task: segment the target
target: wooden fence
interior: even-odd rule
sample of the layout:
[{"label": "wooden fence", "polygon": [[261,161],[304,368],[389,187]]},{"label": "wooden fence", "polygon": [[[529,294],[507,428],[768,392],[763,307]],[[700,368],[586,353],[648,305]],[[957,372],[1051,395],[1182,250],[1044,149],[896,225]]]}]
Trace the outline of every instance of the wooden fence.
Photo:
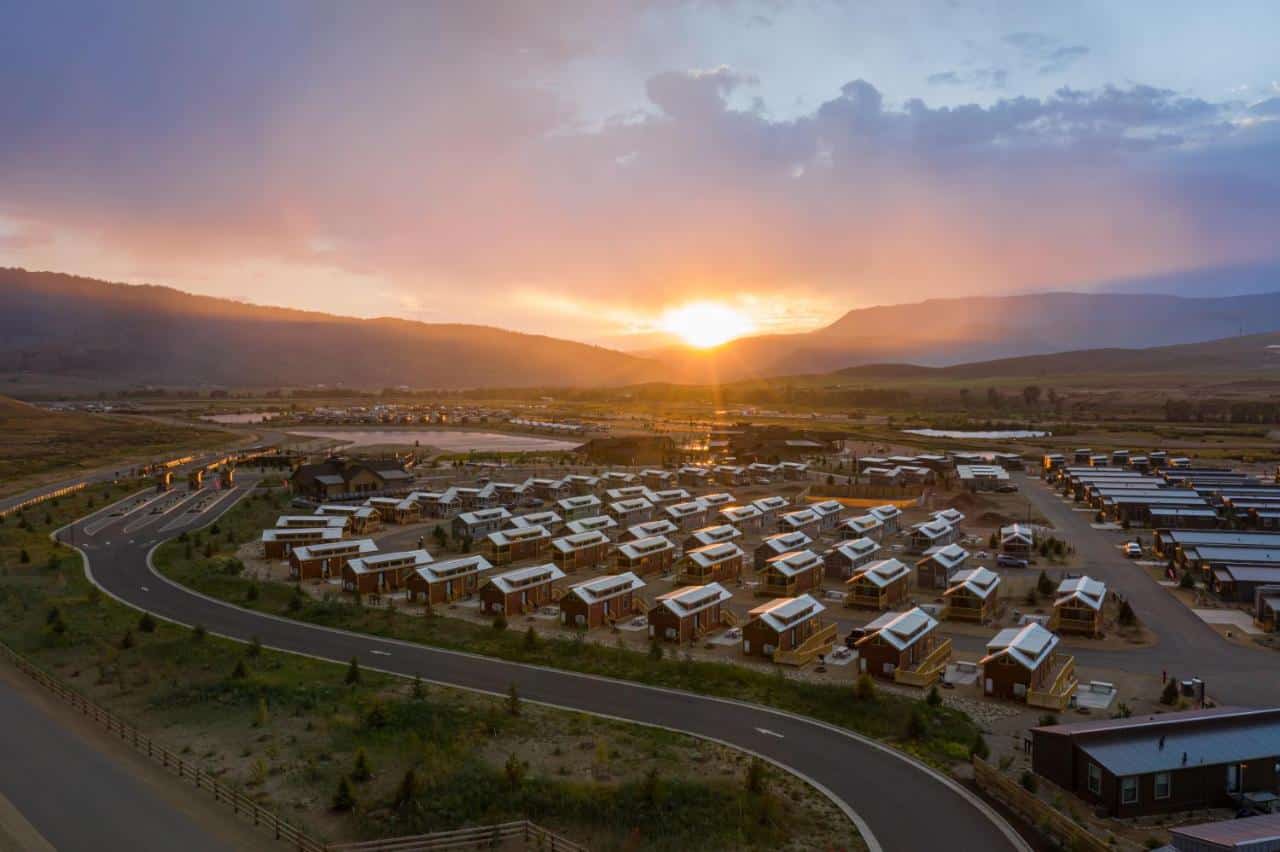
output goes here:
[{"label": "wooden fence", "polygon": [[5,517],[50,500],[75,493],[84,489],[88,484],[82,482],[38,495],[4,509],[0,509],[0,517]]},{"label": "wooden fence", "polygon": [[973,762],[976,783],[979,789],[1004,803],[1037,827],[1060,838],[1066,847],[1084,852],[1112,852],[1112,846],[1083,826],[1058,811],[975,755]]},{"label": "wooden fence", "polygon": [[231,808],[234,812],[273,833],[275,839],[286,842],[297,852],[410,852],[495,846],[509,841],[522,842],[525,848],[548,852],[588,852],[585,848],[527,820],[413,836],[342,844],[327,844],[319,842],[191,761],[162,746],[100,705],[65,685],[58,679],[32,663],[1,641],[0,655],[53,694],[124,742],[200,789],[210,792],[215,800]]}]

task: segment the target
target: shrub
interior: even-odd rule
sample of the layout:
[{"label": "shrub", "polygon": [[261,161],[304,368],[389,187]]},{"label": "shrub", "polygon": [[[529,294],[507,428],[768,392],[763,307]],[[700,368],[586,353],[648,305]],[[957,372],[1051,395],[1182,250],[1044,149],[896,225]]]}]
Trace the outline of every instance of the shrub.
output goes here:
[{"label": "shrub", "polygon": [[506,702],[506,708],[510,716],[519,716],[521,713],[521,701],[516,684],[513,681],[509,686]]},{"label": "shrub", "polygon": [[924,713],[918,706],[912,708],[907,720],[907,729],[906,734],[909,739],[917,740],[923,738],[927,732],[927,721]]},{"label": "shrub", "polygon": [[523,646],[525,650],[530,651],[536,650],[538,646],[538,636],[532,625],[525,630],[523,641]]},{"label": "shrub", "polygon": [[20,550],[19,562],[22,564],[29,564],[31,560],[28,550],[24,548]]},{"label": "shrub", "polygon": [[1036,587],[1039,594],[1045,596],[1052,595],[1055,591],[1055,587],[1045,571],[1041,570],[1038,577]]},{"label": "shrub", "polygon": [[856,699],[860,701],[870,701],[875,699],[876,695],[876,687],[870,675],[864,673],[860,675],[855,684],[854,690]]},{"label": "shrub", "polygon": [[246,602],[253,602],[258,600],[260,596],[260,591],[257,583],[252,583],[246,588],[245,597]]},{"label": "shrub", "polygon": [[760,758],[753,758],[748,765],[744,779],[744,786],[747,792],[754,795],[764,793],[766,786],[766,765]]},{"label": "shrub", "polygon": [[355,757],[355,761],[351,775],[352,780],[362,783],[368,781],[372,776],[371,768],[367,754],[364,748],[359,748],[356,753]]},{"label": "shrub", "polygon": [[336,811],[343,812],[349,811],[353,809],[355,805],[355,801],[350,781],[345,775],[340,780],[332,804],[332,809]]},{"label": "shrub", "polygon": [[989,747],[984,738],[981,732],[978,732],[970,748],[970,756],[979,758],[985,760],[989,757],[990,753]]},{"label": "shrub", "polygon": [[119,647],[122,649],[129,649],[135,647],[135,641],[132,630],[126,630],[119,643]]},{"label": "shrub", "polygon": [[1187,590],[1194,589],[1196,584],[1194,576],[1190,570],[1182,572],[1179,583],[1180,587]]},{"label": "shrub", "polygon": [[393,802],[393,809],[401,810],[411,803],[416,795],[418,787],[418,782],[414,768],[410,767],[406,771],[397,789]]},{"label": "shrub", "polygon": [[1160,703],[1167,706],[1174,706],[1177,702],[1179,695],[1179,691],[1177,683],[1175,679],[1170,678],[1164,685],[1160,698]]},{"label": "shrub", "polygon": [[664,652],[662,646],[656,639],[650,642],[648,654],[649,660],[657,662],[663,660]]},{"label": "shrub", "polygon": [[1054,726],[1059,724],[1059,719],[1055,714],[1049,713],[1040,715],[1038,725],[1042,727]]},{"label": "shrub", "polygon": [[935,685],[930,688],[925,700],[928,706],[936,708],[942,705],[942,696],[936,685]]},{"label": "shrub", "polygon": [[1029,770],[1023,770],[1020,776],[1019,781],[1020,785],[1029,792],[1034,793],[1038,790],[1038,778]]},{"label": "shrub", "polygon": [[194,626],[192,633],[192,639],[196,642],[202,642],[206,636],[206,630],[203,625],[199,624]]},{"label": "shrub", "polygon": [[504,614],[499,614],[492,620],[492,626],[495,631],[500,632],[506,631],[508,627],[508,622]]},{"label": "shrub", "polygon": [[245,680],[248,676],[248,671],[243,659],[239,659],[231,674],[231,679],[236,680]]},{"label": "shrub", "polygon": [[360,683],[361,679],[361,671],[357,658],[353,656],[350,661],[349,666],[344,679],[345,684],[350,685],[356,685]]},{"label": "shrub", "polygon": [[262,645],[259,638],[257,636],[253,636],[245,652],[246,656],[253,658],[256,658],[260,656],[262,652]]},{"label": "shrub", "polygon": [[152,615],[148,612],[144,612],[139,621],[138,628],[145,633],[153,633],[157,626],[156,621]]}]

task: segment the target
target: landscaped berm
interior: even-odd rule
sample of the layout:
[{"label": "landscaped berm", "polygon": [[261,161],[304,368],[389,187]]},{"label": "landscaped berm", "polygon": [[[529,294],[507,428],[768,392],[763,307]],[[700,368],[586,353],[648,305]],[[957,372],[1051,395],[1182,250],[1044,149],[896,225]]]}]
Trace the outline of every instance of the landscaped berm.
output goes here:
[{"label": "landscaped berm", "polygon": [[[328,841],[382,838],[529,818],[591,849],[864,849],[849,821],[817,791],[740,753],[686,736],[526,704],[515,694],[502,699],[436,687],[234,643],[151,619],[106,598],[85,580],[78,555],[49,541],[50,531],[143,485],[95,486],[0,523],[0,639],[48,671],[313,835]],[[264,493],[247,500],[216,526],[165,548],[163,559],[169,570],[216,578],[220,590],[234,588],[245,605],[284,613],[292,611],[290,590],[256,587],[226,573],[233,542],[256,529],[251,520],[280,510],[280,495]],[[292,614],[333,623],[358,622],[361,613],[352,606],[315,603]]]}]

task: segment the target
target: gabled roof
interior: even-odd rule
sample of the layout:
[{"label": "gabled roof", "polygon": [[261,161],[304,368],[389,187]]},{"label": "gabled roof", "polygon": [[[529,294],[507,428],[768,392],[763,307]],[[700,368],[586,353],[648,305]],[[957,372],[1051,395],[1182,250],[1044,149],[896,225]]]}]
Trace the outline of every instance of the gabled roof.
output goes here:
[{"label": "gabled roof", "polygon": [[692,532],[689,536],[701,546],[729,541],[742,537],[742,531],[730,524],[720,524],[701,528]]},{"label": "gabled roof", "polygon": [[808,508],[817,514],[822,517],[838,514],[844,511],[845,507],[839,502],[835,500],[826,500],[810,504]]},{"label": "gabled roof", "polygon": [[788,499],[779,495],[774,495],[753,500],[751,504],[763,512],[776,511],[787,507],[792,504]]},{"label": "gabled roof", "polygon": [[806,548],[813,543],[813,539],[803,531],[795,530],[796,531],[783,532],[768,536],[762,540],[761,546],[772,550],[777,554],[782,554]]},{"label": "gabled roof", "polygon": [[966,516],[958,510],[953,508],[947,508],[933,513],[932,518],[943,521],[954,526],[962,522]]},{"label": "gabled roof", "polygon": [[1035,670],[1049,657],[1060,641],[1058,637],[1037,622],[1031,622],[1020,628],[1007,628],[1000,631],[987,644],[987,654],[980,662],[984,664],[993,659],[1002,655],[1007,655],[1028,670]]},{"label": "gabled roof", "polygon": [[637,559],[660,552],[674,549],[674,545],[664,536],[654,536],[620,544],[617,550],[628,559]]},{"label": "gabled roof", "polygon": [[562,517],[553,511],[542,511],[514,517],[509,520],[512,527],[519,528],[534,526],[550,526],[562,523]]},{"label": "gabled roof", "polygon": [[709,567],[735,557],[740,557],[745,554],[738,545],[731,542],[703,546],[690,551],[686,554],[692,561],[703,567]]},{"label": "gabled roof", "polygon": [[552,546],[561,552],[566,553],[610,542],[608,535],[601,530],[596,529],[573,534],[552,540]]},{"label": "gabled roof", "polygon": [[852,539],[839,542],[832,549],[850,560],[855,561],[879,550],[882,545],[869,538],[863,537],[856,539]]},{"label": "gabled roof", "polygon": [[750,610],[748,614],[753,619],[759,619],[776,632],[780,633],[817,616],[824,612],[826,607],[810,595],[804,594],[796,597],[776,599]]},{"label": "gabled roof", "polygon": [[918,606],[908,611],[899,613],[891,612],[883,614],[865,626],[866,634],[854,644],[861,645],[878,636],[892,647],[900,651],[908,648],[927,635],[938,626],[938,621]]},{"label": "gabled roof", "polygon": [[690,616],[731,599],[732,594],[717,582],[703,585],[695,585],[678,588],[657,597],[658,604],[680,617]]},{"label": "gabled roof", "polygon": [[410,493],[407,498],[422,505],[447,505],[455,503],[460,499],[456,488],[451,487],[439,492],[415,491]]},{"label": "gabled roof", "polygon": [[628,527],[627,533],[635,540],[668,534],[679,531],[679,527],[667,518],[639,523]]},{"label": "gabled roof", "polygon": [[883,522],[900,516],[903,512],[898,507],[891,504],[888,504],[870,509],[868,513],[874,516]]},{"label": "gabled roof", "polygon": [[510,520],[513,515],[504,507],[493,507],[460,514],[457,519],[467,526],[479,524]]},{"label": "gabled roof", "polygon": [[652,493],[646,486],[640,485],[626,487],[607,489],[605,493],[606,497],[612,502],[625,501],[640,499],[648,500]]},{"label": "gabled roof", "polygon": [[652,504],[647,500],[642,498],[637,498],[618,500],[610,503],[608,508],[612,511],[618,513],[627,513],[641,511],[652,508]]},{"label": "gabled roof", "polygon": [[913,535],[919,535],[931,541],[939,539],[952,533],[954,529],[952,525],[942,520],[932,520],[913,525]]},{"label": "gabled roof", "polygon": [[547,563],[512,570],[491,576],[488,580],[505,594],[515,592],[532,585],[555,581],[565,578],[565,573],[553,563]]},{"label": "gabled roof", "polygon": [[747,521],[752,519],[761,517],[763,513],[756,506],[749,504],[744,505],[726,507],[719,510],[719,514],[732,523]]},{"label": "gabled roof", "polygon": [[879,518],[870,514],[866,514],[847,519],[842,522],[841,526],[846,527],[852,531],[860,534],[864,534],[878,528],[883,527],[883,521]]},{"label": "gabled roof", "polygon": [[314,515],[283,515],[278,517],[275,524],[275,528],[280,529],[293,527],[298,528],[305,528],[328,527],[344,528],[347,522],[347,517],[343,515],[320,516]]},{"label": "gabled roof", "polygon": [[823,559],[809,549],[803,549],[782,554],[768,559],[767,564],[769,568],[776,569],[785,577],[794,577],[807,570],[811,570],[816,566],[824,566]]},{"label": "gabled roof", "polygon": [[707,512],[707,506],[699,501],[689,501],[670,505],[663,507],[663,511],[672,517],[681,518],[701,513]]},{"label": "gabled roof", "polygon": [[1093,579],[1086,575],[1080,577],[1065,579],[1057,586],[1055,606],[1060,606],[1074,600],[1079,602],[1096,611],[1101,609],[1105,601],[1106,587],[1104,583]]},{"label": "gabled roof", "polygon": [[344,532],[343,528],[335,526],[304,528],[293,527],[263,530],[261,538],[262,542],[286,541],[313,538],[323,541],[336,541],[342,539]]},{"label": "gabled roof", "polygon": [[645,587],[644,582],[632,572],[625,572],[619,574],[602,576],[576,584],[570,587],[568,594],[575,596],[589,604],[603,601]]},{"label": "gabled roof", "polygon": [[994,572],[982,566],[957,572],[951,579],[951,586],[944,592],[944,596],[953,594],[962,589],[982,600],[986,600],[998,587],[1001,582],[1001,577]]},{"label": "gabled roof", "polygon": [[485,572],[491,570],[492,566],[486,558],[480,555],[472,555],[431,564],[417,568],[415,573],[429,583],[441,582],[463,576]]},{"label": "gabled roof", "polygon": [[560,499],[556,504],[563,509],[568,510],[580,509],[584,507],[595,507],[601,505],[601,501],[596,495],[578,495]]},{"label": "gabled roof", "polygon": [[711,507],[720,507],[734,502],[734,497],[730,494],[726,492],[719,492],[711,494],[705,495],[697,499],[706,506]]},{"label": "gabled roof", "polygon": [[869,581],[877,587],[882,589],[910,575],[910,569],[899,560],[891,558],[872,562],[859,569],[846,581],[847,585],[863,580]]},{"label": "gabled roof", "polygon": [[351,540],[330,541],[296,547],[292,549],[292,555],[299,560],[305,560],[337,554],[344,555],[353,553],[359,555],[377,553],[377,545],[370,539],[349,539]]},{"label": "gabled roof", "polygon": [[817,513],[809,509],[800,509],[783,514],[780,518],[780,522],[794,528],[806,526],[817,522],[821,519]]},{"label": "gabled roof", "polygon": [[433,563],[433,557],[424,549],[380,553],[349,560],[348,565],[355,574],[372,573],[385,570],[418,569]]},{"label": "gabled roof", "polygon": [[686,489],[680,488],[672,488],[653,491],[649,498],[653,502],[669,503],[679,501],[689,501],[693,497]]},{"label": "gabled roof", "polygon": [[1005,526],[1000,529],[1000,537],[1002,542],[1006,542],[1015,540],[1022,541],[1030,545],[1035,540],[1031,527],[1016,523],[1011,525]]},{"label": "gabled roof", "polygon": [[604,515],[600,515],[571,521],[566,524],[566,529],[575,534],[597,530],[604,530],[618,527],[618,522],[610,516]]},{"label": "gabled roof", "polygon": [[962,564],[969,556],[969,552],[959,545],[954,543],[948,545],[929,549],[925,551],[924,557],[918,563],[931,560],[947,569],[955,568]]},{"label": "gabled roof", "polygon": [[487,535],[487,539],[496,546],[508,545],[519,542],[533,541],[550,538],[550,533],[546,528],[540,525],[529,526],[497,531]]}]

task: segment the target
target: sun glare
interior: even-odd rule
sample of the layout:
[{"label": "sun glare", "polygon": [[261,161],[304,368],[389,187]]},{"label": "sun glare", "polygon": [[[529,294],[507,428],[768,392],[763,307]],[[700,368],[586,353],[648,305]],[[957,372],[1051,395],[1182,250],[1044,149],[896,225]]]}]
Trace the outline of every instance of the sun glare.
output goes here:
[{"label": "sun glare", "polygon": [[679,336],[686,344],[699,348],[713,347],[753,331],[755,327],[751,319],[741,312],[725,305],[711,302],[697,302],[670,309],[663,314],[659,324],[664,331]]}]

